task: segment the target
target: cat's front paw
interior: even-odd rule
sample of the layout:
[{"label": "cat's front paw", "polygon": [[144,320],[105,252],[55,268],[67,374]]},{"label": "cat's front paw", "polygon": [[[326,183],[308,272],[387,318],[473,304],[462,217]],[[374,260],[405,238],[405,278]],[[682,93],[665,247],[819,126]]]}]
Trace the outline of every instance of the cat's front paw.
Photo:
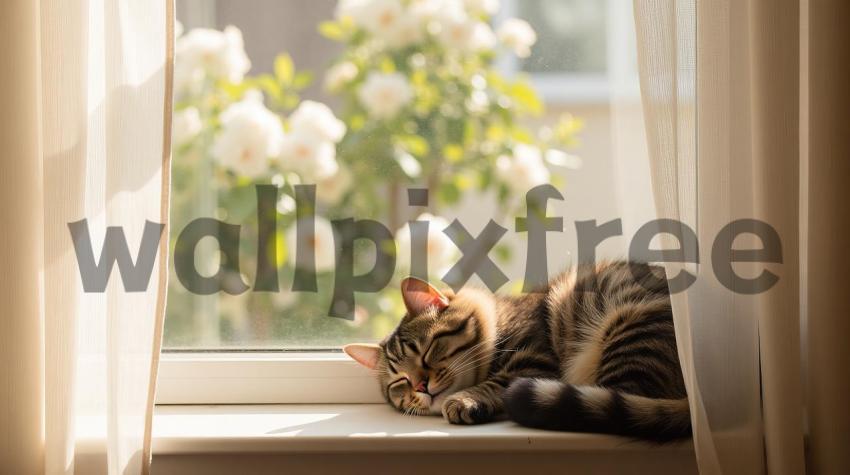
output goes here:
[{"label": "cat's front paw", "polygon": [[442,414],[447,421],[454,424],[476,424],[489,421],[493,416],[493,411],[490,405],[478,400],[467,392],[462,391],[448,397],[442,405]]}]

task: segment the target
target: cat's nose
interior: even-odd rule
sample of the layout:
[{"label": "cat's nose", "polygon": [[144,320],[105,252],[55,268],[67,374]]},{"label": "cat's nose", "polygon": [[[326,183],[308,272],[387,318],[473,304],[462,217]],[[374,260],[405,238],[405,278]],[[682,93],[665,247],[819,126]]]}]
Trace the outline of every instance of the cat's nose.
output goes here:
[{"label": "cat's nose", "polygon": [[427,390],[428,380],[429,379],[425,378],[418,382],[414,388],[415,391],[425,393],[429,392]]}]

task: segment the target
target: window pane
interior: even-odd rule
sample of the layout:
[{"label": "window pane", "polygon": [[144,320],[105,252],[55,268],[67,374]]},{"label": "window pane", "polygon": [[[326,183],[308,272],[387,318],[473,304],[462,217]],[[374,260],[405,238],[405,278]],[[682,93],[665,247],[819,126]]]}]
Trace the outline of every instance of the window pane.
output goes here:
[{"label": "window pane", "polygon": [[522,62],[522,70],[534,73],[541,72],[606,73],[606,15],[607,2],[598,0],[526,0],[517,2],[518,15],[531,23],[538,32],[538,41],[534,48],[534,54]]},{"label": "window pane", "polygon": [[[423,273],[410,263],[427,251],[428,280],[442,286],[460,283],[444,277],[462,254],[443,230],[456,219],[474,237],[492,220],[509,231],[488,254],[509,280],[498,288],[500,292],[520,292],[525,274],[526,234],[515,230],[515,218],[526,215],[525,193],[537,184],[553,184],[565,197],[549,203],[549,216],[564,216],[565,232],[547,234],[549,274],[561,270],[572,261],[576,246],[573,220],[618,218],[624,209],[649,213],[653,205],[649,194],[624,199],[616,184],[648,186],[648,178],[617,161],[618,150],[639,161],[645,155],[641,132],[639,105],[617,121],[610,103],[546,103],[535,88],[533,74],[552,72],[564,75],[606,72],[609,32],[606,2],[537,0],[502,3],[501,7],[529,23],[509,21],[493,1],[442,2],[438,0],[354,2],[279,0],[246,4],[241,0],[177,0],[177,11],[184,30],[177,41],[171,231],[173,263],[168,298],[165,338],[166,348],[330,348],[354,341],[378,341],[394,327],[405,312],[397,287],[404,276]],[[350,276],[370,274],[379,250],[396,249],[396,266],[381,266],[371,280],[353,280],[354,286],[375,285],[373,290],[357,293],[353,310],[339,296],[346,280],[335,253],[348,250],[343,235],[347,220],[374,220],[388,231],[375,245],[366,239],[353,240]],[[411,250],[411,226],[409,220],[428,221],[427,246]],[[599,256],[623,254],[624,242],[613,239],[600,246]],[[427,205],[409,201],[408,189],[428,190]],[[501,68],[507,58],[532,78]],[[313,228],[298,216],[313,216]],[[478,275],[468,285],[485,286]],[[310,201],[310,185],[315,185],[315,202]],[[314,229],[298,237],[298,229]]]}]

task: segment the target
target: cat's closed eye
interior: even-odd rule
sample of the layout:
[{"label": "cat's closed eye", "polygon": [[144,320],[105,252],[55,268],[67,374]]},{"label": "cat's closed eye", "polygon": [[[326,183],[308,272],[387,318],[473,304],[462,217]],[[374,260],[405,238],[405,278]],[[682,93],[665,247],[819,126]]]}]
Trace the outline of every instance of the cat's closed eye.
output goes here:
[{"label": "cat's closed eye", "polygon": [[401,377],[388,384],[388,387],[392,387],[403,384],[411,385],[411,384],[410,380],[406,377]]}]

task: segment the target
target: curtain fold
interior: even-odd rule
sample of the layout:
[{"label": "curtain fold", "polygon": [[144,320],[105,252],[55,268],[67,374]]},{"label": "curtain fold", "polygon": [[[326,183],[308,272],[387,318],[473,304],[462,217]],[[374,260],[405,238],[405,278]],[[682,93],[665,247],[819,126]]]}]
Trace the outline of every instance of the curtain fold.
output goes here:
[{"label": "curtain fold", "polygon": [[[772,2],[764,0],[635,0],[641,82],[654,190],[659,217],[675,219],[696,232],[699,248],[685,251],[699,256],[699,263],[665,265],[671,278],[686,270],[697,278],[689,289],[672,297],[680,356],[690,400],[697,458],[701,473],[800,473],[804,470],[800,344],[799,199],[799,0]],[[742,219],[758,219],[771,225],[780,237],[783,262],[763,264],[740,262],[732,265],[735,273],[749,280],[766,270],[778,276],[778,282],[766,292],[748,292],[743,285],[731,283],[721,263],[733,257],[730,249],[714,246],[716,236],[729,224]],[[768,245],[752,235],[744,223],[732,226],[731,231],[744,233],[733,243],[737,249],[759,249]],[[672,250],[682,247],[675,239],[668,235],[661,244]]]},{"label": "curtain fold", "polygon": [[0,234],[0,264],[4,268],[0,280],[0,301],[3,305],[0,321],[0,413],[0,466],[12,473],[30,474],[42,473],[44,467],[43,448],[44,428],[41,402],[43,398],[42,303],[41,297],[42,229],[41,215],[42,185],[40,155],[40,115],[38,3],[25,0],[6,1],[0,20],[0,36],[4,49],[0,70],[3,86],[0,90],[0,106],[4,112],[0,125],[0,197],[2,204],[3,230]]},{"label": "curtain fold", "polygon": [[803,440],[802,363],[800,347],[800,267],[799,262],[800,204],[800,0],[750,0],[750,18],[749,27],[752,50],[750,57],[752,126],[754,217],[773,226],[782,240],[782,265],[773,269],[779,279],[770,289],[757,295],[756,310],[759,331],[762,396],[766,465],[769,473],[805,473]]},{"label": "curtain fold", "polygon": [[850,331],[850,301],[847,275],[850,268],[850,253],[847,249],[847,240],[850,233],[850,187],[847,182],[850,177],[850,86],[850,2],[843,0],[807,2],[809,17],[809,41],[803,54],[808,54],[808,101],[804,103],[807,120],[808,142],[804,144],[803,153],[808,159],[808,214],[807,363],[807,405],[810,465],[811,473],[850,473],[850,407],[846,401],[850,390],[850,345],[846,342]]},{"label": "curtain fold", "polygon": [[[16,141],[30,140],[28,152],[15,159],[26,167],[3,165],[4,192],[21,199],[21,209],[39,226],[22,226],[13,243],[2,247],[17,255],[5,273],[25,276],[27,291],[18,288],[3,323],[11,327],[2,336],[12,341],[8,357],[29,362],[27,372],[13,373],[5,389],[14,412],[18,398],[27,399],[26,412],[3,421],[3,466],[21,467],[11,473],[90,474],[147,473],[150,459],[150,434],[156,373],[164,312],[168,230],[162,233],[154,269],[145,291],[127,291],[115,267],[104,292],[85,292],[68,223],[86,220],[96,262],[104,252],[104,238],[108,227],[120,227],[135,263],[146,221],[167,224],[169,182],[173,8],[170,0],[147,2],[91,0],[81,2],[12,0],[6,8],[28,14],[26,23],[18,16],[17,36],[9,43],[14,56],[28,48],[36,76],[28,76],[39,100],[22,103],[27,94],[5,108],[11,117],[25,117],[37,113],[38,121],[22,121]],[[25,450],[11,450],[14,438],[38,427],[39,434]],[[23,59],[17,71],[3,71],[6,78],[22,78]],[[25,259],[31,246],[38,246],[37,262]],[[12,89],[13,94],[28,93],[28,88]],[[34,166],[38,172],[33,185],[30,174]],[[33,333],[33,322],[44,323]],[[22,35],[24,24],[34,28]],[[2,411],[11,406],[2,400]]]}]

